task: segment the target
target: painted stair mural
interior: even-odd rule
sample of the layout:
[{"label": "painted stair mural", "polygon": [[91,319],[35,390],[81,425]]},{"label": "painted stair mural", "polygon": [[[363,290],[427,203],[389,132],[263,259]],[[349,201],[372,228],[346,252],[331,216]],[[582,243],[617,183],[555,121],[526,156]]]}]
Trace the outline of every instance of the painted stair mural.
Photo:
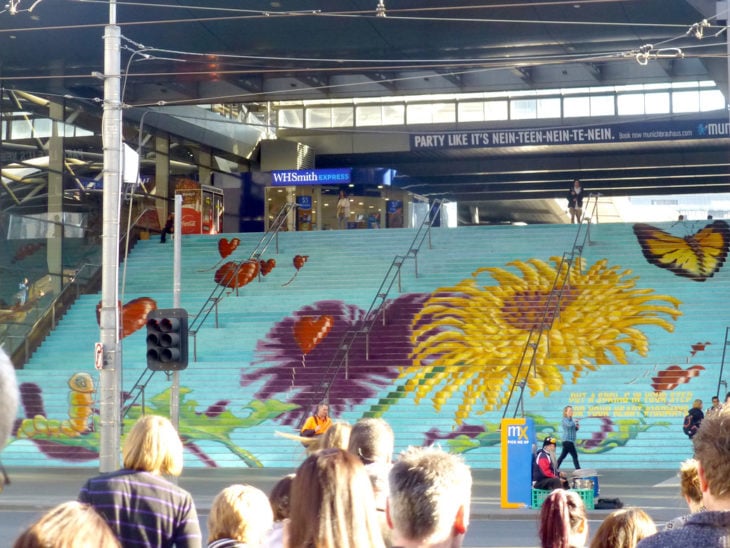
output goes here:
[{"label": "painted stair mural", "polygon": [[[595,225],[569,268],[560,258],[575,248],[576,225],[459,227],[433,229],[431,243],[420,248],[417,264],[409,257],[368,332],[356,335],[336,372],[330,368],[346,337],[370,309],[393,258],[410,248],[413,230],[355,230],[280,234],[278,248],[240,270],[190,344],[190,365],[180,375],[180,431],[187,449],[186,466],[292,467],[302,461],[303,447],[276,433],[292,434],[317,401],[326,398],[335,419],[353,422],[364,416],[381,416],[390,422],[396,434],[396,448],[435,443],[463,455],[474,468],[499,467],[499,426],[512,386],[525,387],[515,412],[533,417],[539,435],[560,434],[561,409],[570,404],[582,422],[577,445],[583,466],[597,469],[674,468],[691,453],[691,444],[682,431],[682,418],[697,397],[708,407],[711,396],[727,390],[722,373],[730,280],[725,263],[730,233],[724,220],[680,223]],[[94,368],[93,346],[99,337],[96,309],[100,296],[82,296],[19,374],[23,403],[13,439],[1,456],[5,465],[96,466],[98,461],[98,373]],[[142,391],[132,389],[145,368],[145,315],[150,309],[172,307],[172,245],[149,241],[138,244],[123,269],[123,398],[127,405],[124,428],[144,412],[169,415],[171,383],[165,373],[156,373]],[[221,236],[185,236],[182,243],[182,306],[194,317],[218,283],[228,283],[231,262],[245,262],[261,234],[230,234]],[[546,322],[538,345],[525,345],[538,322]],[[516,377],[526,356],[534,362],[529,374]],[[559,280],[560,299],[550,298]]]}]

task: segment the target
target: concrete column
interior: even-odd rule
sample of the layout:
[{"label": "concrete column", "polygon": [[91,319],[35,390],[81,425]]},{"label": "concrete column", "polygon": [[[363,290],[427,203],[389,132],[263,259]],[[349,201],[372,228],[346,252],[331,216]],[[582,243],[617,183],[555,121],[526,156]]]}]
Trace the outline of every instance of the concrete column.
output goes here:
[{"label": "concrete column", "polygon": [[63,233],[63,202],[64,144],[63,124],[64,118],[64,108],[62,104],[52,103],[49,106],[49,116],[52,121],[52,133],[48,144],[49,156],[48,192],[47,216],[48,220],[46,234],[47,240],[46,244],[47,266],[50,275],[51,289],[54,295],[58,295],[63,287],[63,264],[62,255]]},{"label": "concrete column", "polygon": [[212,184],[212,155],[210,150],[206,148],[200,147],[198,154],[198,180],[201,184],[210,185]]},{"label": "concrete column", "polygon": [[170,148],[169,137],[166,133],[164,136],[155,136],[155,195],[162,199],[157,201],[158,216],[162,225],[167,220],[168,213],[172,211],[172,205],[167,199],[171,197],[174,193],[170,186],[170,175],[169,158]]}]

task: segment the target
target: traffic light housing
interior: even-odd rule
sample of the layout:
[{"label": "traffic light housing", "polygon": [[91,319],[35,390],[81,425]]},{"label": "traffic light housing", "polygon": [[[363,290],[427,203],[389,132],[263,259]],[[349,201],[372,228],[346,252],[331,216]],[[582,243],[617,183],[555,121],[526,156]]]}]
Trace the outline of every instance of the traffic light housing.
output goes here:
[{"label": "traffic light housing", "polygon": [[147,318],[147,336],[146,340],[147,348],[147,367],[153,371],[176,371],[186,369],[188,365],[188,316],[186,310],[181,308],[156,309],[149,312]]}]

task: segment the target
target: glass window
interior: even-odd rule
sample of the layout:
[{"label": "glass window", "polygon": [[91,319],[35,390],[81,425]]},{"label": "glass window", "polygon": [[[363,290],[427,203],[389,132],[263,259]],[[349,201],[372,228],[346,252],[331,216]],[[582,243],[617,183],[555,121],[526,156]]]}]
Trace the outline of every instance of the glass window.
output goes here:
[{"label": "glass window", "polygon": [[645,113],[648,114],[670,113],[670,97],[668,92],[663,93],[647,93],[645,96]]},{"label": "glass window", "polygon": [[350,105],[345,107],[336,107],[332,108],[332,127],[354,127],[354,109]]},{"label": "glass window", "polygon": [[458,104],[458,122],[480,122],[485,120],[484,102],[463,102]]},{"label": "glass window", "polygon": [[311,128],[327,128],[332,126],[331,110],[329,107],[321,108],[313,108],[315,107],[306,109],[305,113],[306,127]]},{"label": "glass window", "polygon": [[[36,137],[41,138],[51,137],[52,133],[52,121],[47,118],[37,118],[33,120],[33,126]],[[72,129],[70,133],[64,133],[64,129],[65,124],[59,124],[59,132],[61,132],[61,136],[72,136],[73,134]]]},{"label": "glass window", "polygon": [[433,120],[434,123],[452,123],[456,122],[456,107],[455,103],[439,103],[441,104],[434,105]]},{"label": "glass window", "polygon": [[721,91],[717,89],[713,89],[711,90],[704,90],[700,91],[700,111],[725,110],[726,106],[725,98]]},{"label": "glass window", "polygon": [[485,121],[507,120],[509,114],[507,101],[487,101],[484,103]]},{"label": "glass window", "polygon": [[591,115],[590,106],[590,98],[586,96],[584,97],[565,97],[563,100],[563,115],[565,118],[574,117],[586,117]]},{"label": "glass window", "polygon": [[31,128],[26,120],[13,120],[11,124],[11,139],[24,139],[32,137],[31,132]]},{"label": "glass window", "polygon": [[289,108],[285,109],[278,110],[278,120],[277,122],[279,127],[300,128],[304,128],[304,117],[302,108]]},{"label": "glass window", "polygon": [[527,119],[533,119],[537,117],[537,103],[535,99],[522,99],[518,100],[512,100],[510,103],[510,118],[514,120]]},{"label": "glass window", "polygon": [[543,98],[537,100],[537,118],[561,118],[561,99],[556,97],[557,98]]},{"label": "glass window", "polygon": [[395,105],[383,105],[383,125],[405,125],[405,105],[401,104]]},{"label": "glass window", "polygon": [[690,91],[678,91],[672,93],[672,110],[674,113],[693,112],[699,112],[699,90],[692,90]]},{"label": "glass window", "polygon": [[454,123],[456,119],[454,103],[432,103],[428,104],[412,104],[407,106],[406,113],[406,124],[412,124],[437,123]]},{"label": "glass window", "polygon": [[644,114],[644,93],[633,93],[631,94],[622,94],[617,96],[618,115],[635,115]]},{"label": "glass window", "polygon": [[590,97],[590,116],[611,116],[615,115],[615,97],[612,95],[599,95]]}]

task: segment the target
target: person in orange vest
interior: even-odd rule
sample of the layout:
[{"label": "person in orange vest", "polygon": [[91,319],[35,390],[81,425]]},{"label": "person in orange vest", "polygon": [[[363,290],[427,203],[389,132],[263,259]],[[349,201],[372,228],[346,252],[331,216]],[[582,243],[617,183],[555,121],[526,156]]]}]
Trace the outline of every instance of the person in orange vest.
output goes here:
[{"label": "person in orange vest", "polygon": [[310,437],[319,436],[325,433],[329,429],[332,424],[331,418],[328,415],[329,407],[326,403],[322,403],[317,406],[316,413],[309,417],[307,419],[301,429],[300,432],[303,437]]}]

